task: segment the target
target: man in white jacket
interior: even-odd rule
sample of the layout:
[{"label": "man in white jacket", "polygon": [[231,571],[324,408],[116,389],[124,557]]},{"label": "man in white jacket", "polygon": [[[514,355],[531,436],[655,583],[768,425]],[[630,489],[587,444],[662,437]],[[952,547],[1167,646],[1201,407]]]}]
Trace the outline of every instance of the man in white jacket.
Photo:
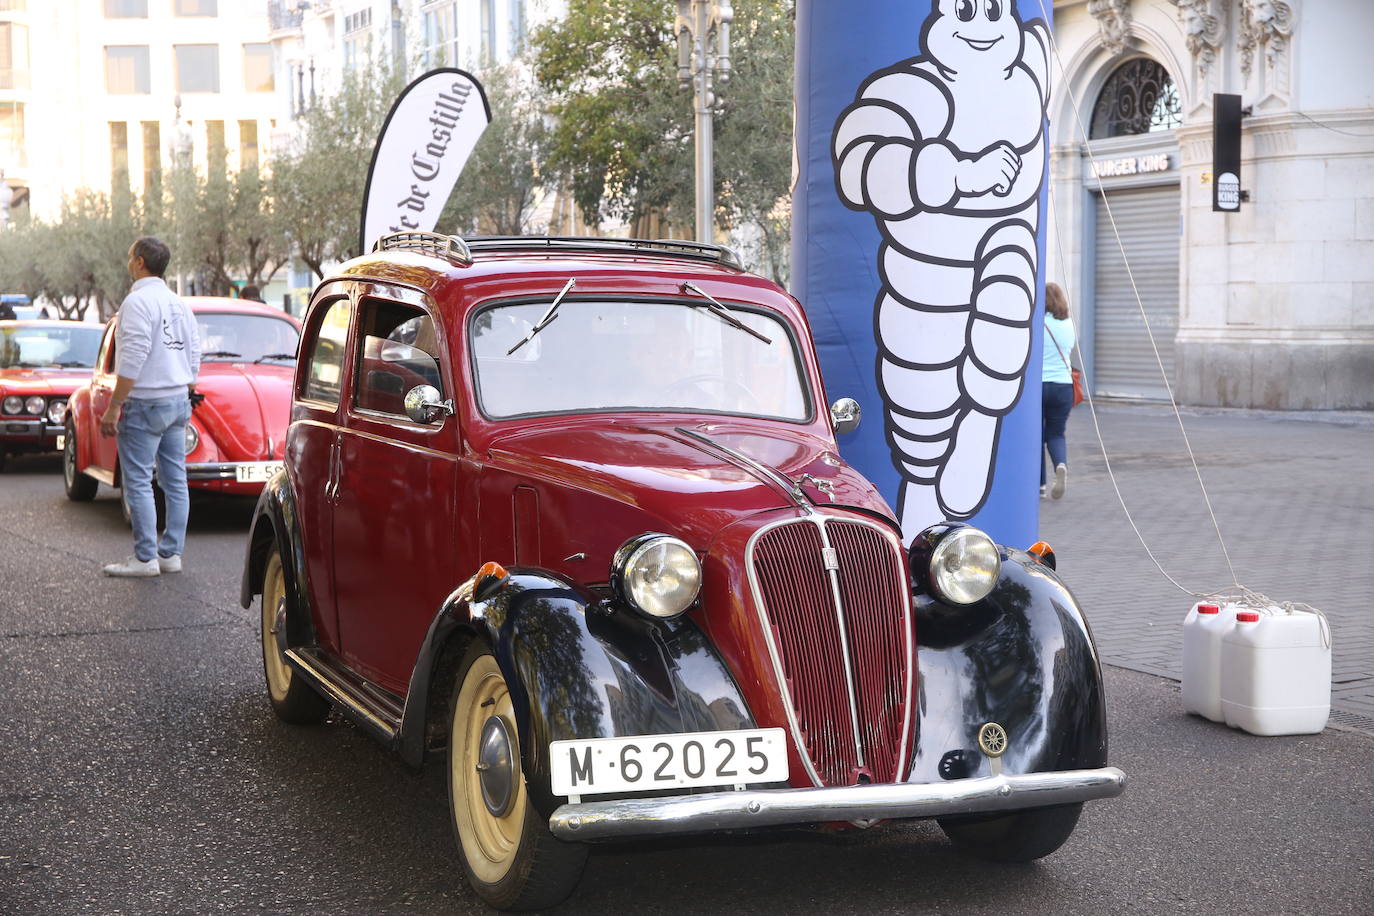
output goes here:
[{"label": "man in white jacket", "polygon": [[[135,556],[102,568],[106,576],[141,577],[180,572],[189,510],[185,463],[185,432],[201,358],[201,347],[196,323],[188,307],[168,288],[162,278],[170,259],[170,249],[157,238],[142,237],[131,245],[127,268],[133,283],[116,316],[116,388],[99,424],[104,435],[117,435],[122,484],[130,513],[135,545]],[[159,540],[152,482],[155,463],[166,506],[166,525]]]}]

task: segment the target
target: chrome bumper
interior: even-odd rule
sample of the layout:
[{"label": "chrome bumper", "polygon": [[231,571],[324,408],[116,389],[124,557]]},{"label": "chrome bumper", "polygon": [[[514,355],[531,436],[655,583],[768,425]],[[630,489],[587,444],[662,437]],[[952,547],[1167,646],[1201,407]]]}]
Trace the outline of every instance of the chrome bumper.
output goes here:
[{"label": "chrome bumper", "polygon": [[237,481],[237,468],[241,466],[251,466],[263,463],[254,461],[244,462],[212,462],[190,463],[186,465],[187,481]]},{"label": "chrome bumper", "polygon": [[52,424],[41,418],[12,417],[7,415],[0,418],[0,442],[5,440],[27,444],[40,444],[55,443],[56,437],[64,432],[64,427],[60,424]]},{"label": "chrome bumper", "polygon": [[553,835],[566,840],[620,839],[645,835],[665,835],[831,822],[849,822],[978,814],[1075,803],[1118,796],[1125,790],[1126,776],[1116,767],[997,776],[930,783],[735,791],[655,798],[634,798],[561,805],[548,822]]}]

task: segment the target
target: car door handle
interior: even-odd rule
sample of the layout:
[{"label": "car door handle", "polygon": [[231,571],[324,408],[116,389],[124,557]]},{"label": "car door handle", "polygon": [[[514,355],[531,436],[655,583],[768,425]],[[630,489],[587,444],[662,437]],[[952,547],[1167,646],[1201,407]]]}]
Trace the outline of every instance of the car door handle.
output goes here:
[{"label": "car door handle", "polygon": [[341,473],[341,451],[338,441],[336,440],[331,451],[329,479],[326,485],[325,495],[329,502],[334,503],[338,501],[340,490],[339,486]]}]

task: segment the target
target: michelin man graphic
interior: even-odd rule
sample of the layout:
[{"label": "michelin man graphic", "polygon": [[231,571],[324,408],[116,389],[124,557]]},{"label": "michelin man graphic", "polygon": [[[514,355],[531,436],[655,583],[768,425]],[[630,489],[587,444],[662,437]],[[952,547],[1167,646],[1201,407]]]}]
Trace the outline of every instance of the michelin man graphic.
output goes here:
[{"label": "michelin man graphic", "polygon": [[870,75],[836,123],[831,147],[837,190],[846,207],[872,213],[883,238],[876,257],[881,284],[875,308],[879,387],[885,402],[887,439],[902,479],[898,511],[907,539],[938,520],[969,518],[987,501],[1001,424],[1020,397],[1029,358],[1039,276],[1036,241],[1046,157],[1045,120],[1048,97],[1048,31],[1042,19],[1021,22],[1014,0],[936,0],[920,34],[920,55]]}]

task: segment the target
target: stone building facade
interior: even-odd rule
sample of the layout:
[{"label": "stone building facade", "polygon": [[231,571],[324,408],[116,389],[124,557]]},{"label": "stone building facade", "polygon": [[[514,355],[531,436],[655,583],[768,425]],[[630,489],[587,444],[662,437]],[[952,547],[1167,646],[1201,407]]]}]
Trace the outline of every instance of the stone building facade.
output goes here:
[{"label": "stone building facade", "polygon": [[[1058,76],[1051,108],[1052,225],[1047,235],[1048,278],[1066,286],[1080,328],[1081,352],[1097,395],[1163,401],[1172,393],[1183,404],[1287,409],[1374,408],[1374,72],[1369,44],[1374,34],[1374,2],[1348,0],[1056,0],[1053,72]],[[1212,210],[1213,93],[1239,93],[1243,104],[1241,186],[1245,196],[1238,213]]]}]

